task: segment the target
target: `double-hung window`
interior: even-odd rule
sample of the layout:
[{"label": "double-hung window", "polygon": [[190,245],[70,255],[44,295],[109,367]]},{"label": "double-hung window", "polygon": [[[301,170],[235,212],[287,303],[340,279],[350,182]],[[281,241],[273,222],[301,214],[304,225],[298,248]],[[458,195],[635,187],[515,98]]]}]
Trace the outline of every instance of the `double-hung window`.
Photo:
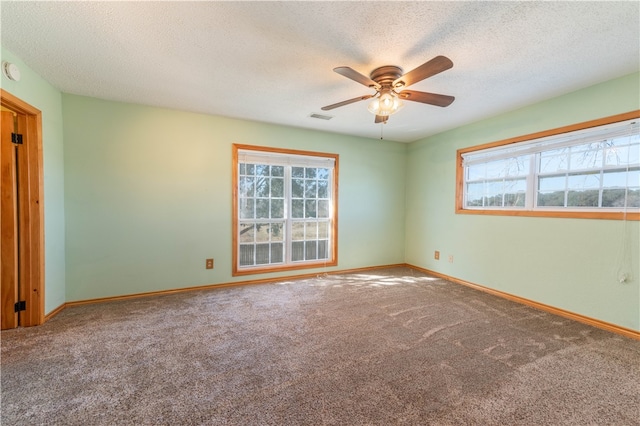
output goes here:
[{"label": "double-hung window", "polygon": [[332,266],[337,264],[337,201],[338,155],[294,150],[286,150],[234,144],[233,230],[234,236],[233,274],[238,275],[313,267]]},{"label": "double-hung window", "polygon": [[458,190],[456,212],[463,213],[599,218],[619,218],[638,219],[640,208],[640,123],[636,112],[574,126],[569,131],[565,128],[458,151]]}]

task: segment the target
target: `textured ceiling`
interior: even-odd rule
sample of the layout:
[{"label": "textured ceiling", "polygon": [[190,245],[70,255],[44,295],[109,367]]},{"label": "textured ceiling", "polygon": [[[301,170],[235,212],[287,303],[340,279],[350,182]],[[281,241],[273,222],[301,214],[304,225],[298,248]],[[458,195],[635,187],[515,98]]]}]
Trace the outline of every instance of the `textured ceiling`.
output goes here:
[{"label": "textured ceiling", "polygon": [[[1,1],[1,44],[54,86],[64,92],[101,98],[376,138],[380,137],[382,124],[376,124],[364,101],[323,113],[321,106],[372,93],[370,89],[331,71],[336,66],[349,66],[366,75],[380,65],[399,65],[407,72],[437,55],[445,55],[454,62],[453,68],[414,85],[410,89],[453,95],[457,100],[446,109],[409,101],[384,127],[384,139],[406,142],[640,70],[640,2],[622,2],[24,2]],[[310,118],[312,112],[334,116],[328,121]]]}]

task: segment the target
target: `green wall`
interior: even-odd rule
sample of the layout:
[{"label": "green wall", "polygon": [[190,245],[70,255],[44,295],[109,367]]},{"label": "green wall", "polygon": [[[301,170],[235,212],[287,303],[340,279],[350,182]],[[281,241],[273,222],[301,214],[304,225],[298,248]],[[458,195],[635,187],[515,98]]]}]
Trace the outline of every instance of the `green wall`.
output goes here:
[{"label": "green wall", "polygon": [[[405,144],[353,137],[172,110],[120,103],[64,94],[63,105],[65,128],[65,177],[67,302],[111,296],[278,276],[291,274],[270,274],[235,278],[231,276],[231,213],[232,143],[238,143],[327,152],[339,154],[339,265],[333,269],[347,269],[404,262],[404,191],[406,148]],[[212,256],[215,260],[216,269],[206,271],[204,261]],[[297,272],[322,272],[324,268]]]},{"label": "green wall", "polygon": [[7,79],[3,73],[0,79],[2,89],[19,98],[42,112],[44,192],[45,259],[45,313],[48,313],[65,302],[65,233],[63,137],[63,127],[61,93],[35,73],[17,57],[3,47],[1,53],[1,60],[16,64],[21,72],[21,80],[17,82]]},{"label": "green wall", "polygon": [[[406,262],[421,267],[515,295],[636,330],[640,330],[640,230],[638,221],[623,221],[466,215],[455,215],[455,170],[456,150],[462,148],[640,109],[640,74],[636,73],[430,137],[409,145],[407,158],[406,205]],[[622,284],[618,282],[616,272],[619,268],[632,275],[632,281]],[[435,249],[441,252],[441,259],[437,262],[433,256]],[[621,250],[625,234],[628,240],[626,250]],[[454,263],[448,263],[448,255],[454,255]]]}]

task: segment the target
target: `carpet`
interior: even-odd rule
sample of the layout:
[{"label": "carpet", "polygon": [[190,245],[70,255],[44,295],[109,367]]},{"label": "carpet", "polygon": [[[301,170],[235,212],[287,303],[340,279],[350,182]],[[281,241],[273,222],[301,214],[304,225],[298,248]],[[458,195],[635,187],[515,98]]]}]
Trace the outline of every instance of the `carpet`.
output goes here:
[{"label": "carpet", "polygon": [[555,425],[640,425],[640,342],[404,268],[389,268],[354,274],[325,275],[310,279],[197,291],[70,307],[41,326],[1,332],[1,421],[3,425]]}]

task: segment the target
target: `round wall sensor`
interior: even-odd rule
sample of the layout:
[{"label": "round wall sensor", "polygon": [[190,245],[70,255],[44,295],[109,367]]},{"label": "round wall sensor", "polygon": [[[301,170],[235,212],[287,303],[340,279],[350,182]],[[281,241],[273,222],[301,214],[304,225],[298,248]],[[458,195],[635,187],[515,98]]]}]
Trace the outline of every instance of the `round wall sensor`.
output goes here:
[{"label": "round wall sensor", "polygon": [[4,61],[2,64],[2,70],[4,75],[9,79],[13,81],[20,81],[21,76],[19,68],[15,65],[15,64]]}]

